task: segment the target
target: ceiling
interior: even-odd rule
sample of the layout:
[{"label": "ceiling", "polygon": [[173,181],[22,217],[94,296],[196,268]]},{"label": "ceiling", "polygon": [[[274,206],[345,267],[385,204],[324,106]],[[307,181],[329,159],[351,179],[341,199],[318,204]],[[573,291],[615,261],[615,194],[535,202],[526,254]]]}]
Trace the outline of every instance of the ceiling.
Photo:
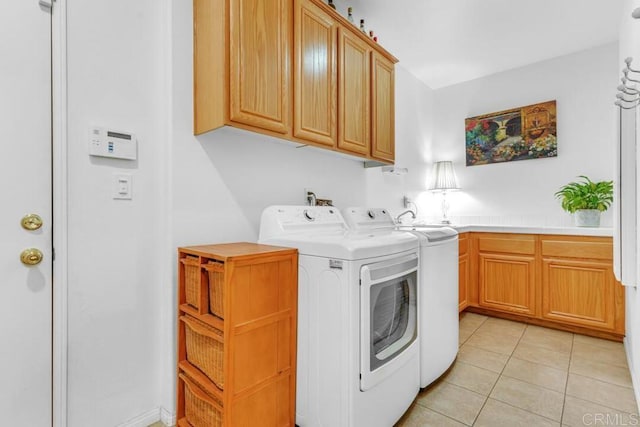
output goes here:
[{"label": "ceiling", "polygon": [[356,22],[365,17],[367,30],[373,30],[379,39],[379,43],[400,60],[401,65],[433,89],[450,85],[617,41],[623,2],[618,0],[387,0],[342,0],[337,5],[353,6]]}]

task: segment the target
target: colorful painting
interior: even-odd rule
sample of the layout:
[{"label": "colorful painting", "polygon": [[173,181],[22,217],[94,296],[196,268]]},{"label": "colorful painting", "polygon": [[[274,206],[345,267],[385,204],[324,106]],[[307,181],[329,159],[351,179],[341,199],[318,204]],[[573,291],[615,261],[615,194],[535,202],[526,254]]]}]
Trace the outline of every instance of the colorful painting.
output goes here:
[{"label": "colorful painting", "polygon": [[523,160],[553,157],[557,157],[556,106],[556,100],[465,119],[466,155],[466,162],[467,166]]}]

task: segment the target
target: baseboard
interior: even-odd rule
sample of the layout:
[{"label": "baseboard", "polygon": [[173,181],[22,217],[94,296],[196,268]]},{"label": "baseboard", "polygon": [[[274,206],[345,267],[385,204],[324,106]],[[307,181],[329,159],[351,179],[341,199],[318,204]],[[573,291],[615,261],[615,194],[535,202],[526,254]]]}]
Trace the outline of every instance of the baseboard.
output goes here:
[{"label": "baseboard", "polygon": [[176,424],[176,414],[172,412],[171,412],[164,408],[160,408],[160,412],[161,420],[167,427],[174,427]]},{"label": "baseboard", "polygon": [[118,425],[117,427],[147,427],[150,425],[160,421],[167,427],[174,427],[176,423],[176,415],[164,408],[155,408]]},{"label": "baseboard", "polygon": [[640,413],[640,383],[638,382],[640,379],[636,374],[635,367],[632,362],[633,362],[629,349],[630,345],[626,336],[624,339],[624,345],[627,361],[631,376],[633,388],[636,400],[638,407],[638,413]]},{"label": "baseboard", "polygon": [[147,427],[152,424],[161,421],[161,408],[156,408],[146,412],[117,426],[120,427]]},{"label": "baseboard", "polygon": [[522,314],[516,313],[509,313],[487,308],[476,306],[468,306],[465,311],[483,315],[521,322],[538,326],[570,332],[619,342],[623,342],[624,335],[619,333],[596,330],[586,327],[576,326],[550,320],[537,318]]}]

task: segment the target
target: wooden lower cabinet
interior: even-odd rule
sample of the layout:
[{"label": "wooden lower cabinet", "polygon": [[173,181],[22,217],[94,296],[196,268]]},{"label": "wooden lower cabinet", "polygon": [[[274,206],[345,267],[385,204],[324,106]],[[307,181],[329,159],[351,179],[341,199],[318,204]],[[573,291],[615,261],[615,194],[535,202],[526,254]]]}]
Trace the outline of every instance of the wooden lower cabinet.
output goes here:
[{"label": "wooden lower cabinet", "polygon": [[[624,336],[624,289],[614,277],[612,263],[613,254],[612,237],[603,237],[494,233],[466,232],[469,251],[460,255],[461,276],[460,283],[466,290],[466,305],[473,311],[610,339],[621,340]],[[462,271],[464,264],[468,264],[469,275],[463,278]],[[461,310],[463,305],[461,296]]]},{"label": "wooden lower cabinet", "polygon": [[477,256],[478,276],[478,304],[483,307],[509,312],[531,315],[536,315],[536,278],[535,236],[503,233],[479,233],[476,237],[478,252]]},{"label": "wooden lower cabinet", "polygon": [[534,315],[536,310],[535,298],[536,294],[536,287],[535,258],[531,256],[523,256],[499,254],[488,254],[482,253],[478,255],[479,271],[479,305],[485,307],[511,312]]},{"label": "wooden lower cabinet", "polygon": [[178,426],[295,426],[297,290],[297,250],[250,243],[234,243],[180,248],[178,252],[179,261],[177,401]]},{"label": "wooden lower cabinet", "polygon": [[468,233],[461,233],[459,236],[459,296],[459,312],[464,310],[469,305],[468,296],[468,286],[469,282],[470,266],[468,246],[469,244]]},{"label": "wooden lower cabinet", "polygon": [[580,326],[591,326],[610,329],[614,329],[615,319],[614,305],[615,307],[614,282],[611,264],[603,262],[548,259],[543,261],[542,300],[542,314],[543,318],[562,321]]},{"label": "wooden lower cabinet", "polygon": [[612,238],[596,237],[554,236],[541,236],[542,292],[541,309],[543,318],[581,327],[594,328],[624,335],[624,291],[621,285],[614,277],[612,262],[613,258]]}]

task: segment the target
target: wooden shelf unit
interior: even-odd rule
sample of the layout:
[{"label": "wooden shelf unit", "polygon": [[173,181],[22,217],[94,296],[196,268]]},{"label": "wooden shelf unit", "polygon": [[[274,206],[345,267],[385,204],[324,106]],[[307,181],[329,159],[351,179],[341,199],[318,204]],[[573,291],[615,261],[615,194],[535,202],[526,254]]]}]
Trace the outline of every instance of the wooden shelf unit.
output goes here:
[{"label": "wooden shelf unit", "polygon": [[[210,400],[212,409],[219,401],[221,426],[250,426],[254,425],[293,426],[295,421],[296,347],[297,315],[297,250],[251,243],[224,244],[183,247],[178,249],[178,304],[177,417],[179,426],[189,426],[185,411],[185,383],[189,383],[205,401]],[[192,363],[194,351],[187,355],[186,323],[199,323],[220,331],[223,343],[222,358],[223,385],[219,386],[207,374]],[[222,286],[211,292],[222,291],[223,311],[217,315],[211,313],[209,273],[211,263],[218,265],[215,269],[222,279]],[[187,302],[187,286],[200,287],[198,307]],[[190,268],[196,258],[200,274],[191,275],[189,280],[185,267],[185,258]],[[188,283],[195,276],[201,283]],[[213,351],[211,346],[198,350]]]}]

